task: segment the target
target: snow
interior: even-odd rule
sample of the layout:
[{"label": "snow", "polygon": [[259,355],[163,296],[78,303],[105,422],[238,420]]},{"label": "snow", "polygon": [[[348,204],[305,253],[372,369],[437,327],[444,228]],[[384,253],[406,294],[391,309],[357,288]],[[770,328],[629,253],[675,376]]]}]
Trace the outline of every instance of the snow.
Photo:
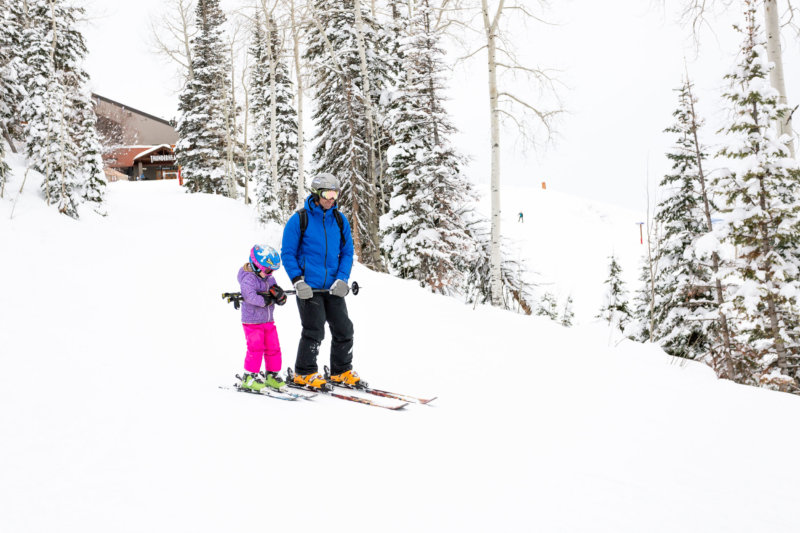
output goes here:
[{"label": "snow", "polygon": [[[792,460],[800,443],[800,397],[718,381],[705,365],[671,359],[656,347],[626,341],[610,345],[608,328],[585,317],[598,310],[612,250],[633,279],[640,251],[636,215],[550,191],[507,189],[504,230],[521,244],[524,257],[561,291],[572,293],[583,324],[568,330],[542,317],[528,317],[486,307],[471,308],[454,299],[426,293],[413,283],[355,267],[353,275],[363,290],[346,300],[356,328],[355,363],[360,374],[382,388],[420,395],[439,395],[434,404],[390,412],[328,398],[292,403],[218,390],[241,371],[245,346],[238,313],[220,299],[221,292],[237,290],[236,273],[256,241],[279,245],[280,227],[260,228],[253,211],[237,202],[217,196],[184,194],[175,181],[109,183],[106,219],[86,211],[77,222],[46,206],[31,175],[10,219],[24,171],[19,157],[9,154],[13,174],[0,203],[0,295],[0,473],[0,531],[31,532],[229,531],[235,528],[333,532],[484,531],[611,532],[796,532],[800,523],[800,462]],[[300,325],[293,300],[275,312],[286,365],[292,364]],[[515,222],[519,209],[525,212],[525,223]],[[290,285],[282,270],[277,282]]]}]

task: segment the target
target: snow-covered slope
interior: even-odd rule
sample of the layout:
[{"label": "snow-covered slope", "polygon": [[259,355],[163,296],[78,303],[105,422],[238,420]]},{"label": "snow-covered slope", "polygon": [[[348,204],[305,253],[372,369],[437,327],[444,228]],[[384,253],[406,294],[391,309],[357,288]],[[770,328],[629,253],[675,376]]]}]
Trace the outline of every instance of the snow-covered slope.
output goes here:
[{"label": "snow-covered slope", "polygon": [[[237,312],[219,298],[222,291],[237,290],[236,274],[253,242],[278,242],[280,227],[260,229],[245,206],[220,197],[184,194],[174,182],[115,183],[110,185],[107,219],[86,213],[79,223],[57,215],[34,195],[37,184],[30,182],[9,219],[20,178],[18,171],[0,208],[0,532],[217,532],[243,529],[296,531],[387,532],[429,531],[796,532],[800,526],[800,464],[794,459],[800,440],[800,398],[721,382],[703,365],[678,363],[655,348],[627,342],[609,347],[607,330],[595,322],[567,330],[545,319],[467,305],[425,292],[413,283],[355,268],[353,277],[364,289],[347,301],[356,329],[355,368],[374,385],[410,393],[439,395],[435,404],[394,413],[328,398],[292,403],[221,391],[243,364],[244,340]],[[568,198],[540,203],[519,227],[505,226],[523,244],[533,265],[558,282],[559,258],[581,259],[588,279],[604,278],[608,252],[600,242],[603,218],[576,203],[570,218],[580,217],[587,233],[562,241],[553,230],[567,225]],[[293,301],[276,312],[285,365],[292,365],[300,326]]]},{"label": "snow-covered slope", "polygon": [[[549,292],[558,298],[560,312],[568,296],[572,297],[576,323],[583,324],[593,321],[602,306],[606,289],[604,282],[609,276],[610,257],[613,252],[621,264],[626,287],[631,298],[639,284],[641,260],[646,253],[646,235],[643,239],[638,222],[645,222],[645,214],[541,188],[509,187],[503,189],[502,201],[502,232],[536,275],[533,280],[538,286],[536,290],[539,295]],[[482,207],[487,215],[490,211],[488,200],[483,202]],[[518,219],[519,212],[523,212],[523,222]]]}]

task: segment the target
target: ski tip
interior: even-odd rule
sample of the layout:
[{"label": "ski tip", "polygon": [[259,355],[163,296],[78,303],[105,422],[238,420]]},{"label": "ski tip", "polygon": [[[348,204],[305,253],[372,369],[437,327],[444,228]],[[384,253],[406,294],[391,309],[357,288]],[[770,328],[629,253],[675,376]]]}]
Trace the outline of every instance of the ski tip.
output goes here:
[{"label": "ski tip", "polygon": [[437,399],[439,397],[432,397],[434,398],[426,399],[421,399],[419,402],[420,404],[427,405]]},{"label": "ski tip", "polygon": [[409,402],[405,402],[397,406],[391,407],[390,408],[390,409],[395,410],[402,410],[407,406],[409,405]]}]

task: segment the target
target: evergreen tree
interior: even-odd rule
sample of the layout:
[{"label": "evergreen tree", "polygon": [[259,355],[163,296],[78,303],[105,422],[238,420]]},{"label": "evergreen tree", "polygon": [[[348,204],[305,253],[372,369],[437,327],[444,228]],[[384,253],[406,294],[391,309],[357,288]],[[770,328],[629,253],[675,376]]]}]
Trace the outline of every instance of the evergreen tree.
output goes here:
[{"label": "evergreen tree", "polygon": [[742,380],[793,392],[800,391],[800,329],[798,325],[800,289],[798,251],[800,247],[800,205],[797,186],[800,176],[797,163],[788,157],[785,138],[778,138],[773,127],[775,122],[786,117],[790,110],[778,102],[778,94],[769,84],[768,77],[771,66],[767,59],[763,38],[756,24],[756,3],[752,0],[745,0],[746,27],[741,30],[744,35],[740,62],[729,76],[730,89],[725,95],[732,108],[732,121],[724,130],[730,141],[720,154],[732,160],[734,168],[716,179],[713,186],[725,202],[721,210],[727,220],[720,232],[722,244],[738,250],[734,265],[726,280],[732,286],[731,299],[725,310],[735,323],[737,331],[734,341],[739,354],[739,367],[752,369],[750,375],[741,375]]},{"label": "evergreen tree", "polygon": [[460,266],[470,264],[476,247],[462,215],[473,200],[469,181],[460,172],[464,159],[456,153],[448,140],[454,129],[442,105],[443,81],[443,52],[439,46],[440,36],[431,28],[429,0],[418,0],[410,28],[411,35],[401,48],[404,75],[390,117],[395,143],[391,149],[391,164],[388,175],[392,193],[389,213],[382,218],[382,248],[388,259],[391,271],[401,277],[419,280],[420,284],[438,292],[453,293],[462,289],[464,274]]},{"label": "evergreen tree", "polygon": [[[269,48],[264,30],[257,18],[253,42],[250,51],[254,61],[251,77],[251,92],[253,96],[252,112],[254,128],[251,153],[253,153],[253,172],[257,185],[256,193],[258,210],[262,221],[271,220],[281,222],[286,221],[298,204],[299,196],[303,191],[297,191],[298,165],[297,114],[293,106],[293,86],[286,63],[282,59],[282,53],[276,23],[270,19]],[[275,95],[274,101],[275,123],[275,155],[277,159],[277,176],[271,176],[273,91]]]},{"label": "evergreen tree", "polygon": [[603,306],[598,317],[604,320],[614,327],[624,332],[626,326],[632,317],[628,306],[627,293],[621,277],[622,270],[613,253],[610,258],[609,276],[605,283],[607,286],[607,290]]},{"label": "evergreen tree", "polygon": [[715,320],[708,320],[717,310],[712,284],[710,269],[699,261],[694,252],[694,245],[707,230],[704,206],[707,197],[704,193],[703,166],[707,156],[699,142],[697,133],[701,124],[694,110],[695,100],[690,82],[687,78],[679,91],[679,106],[673,114],[676,122],[665,131],[676,134],[675,147],[666,155],[672,162],[673,173],[664,176],[660,184],[664,198],[658,205],[655,218],[663,232],[658,248],[658,269],[654,280],[653,339],[672,355],[693,359],[709,350]]},{"label": "evergreen tree", "polygon": [[[77,29],[77,20],[83,16],[83,10],[73,6],[63,0],[29,0],[23,32],[25,73],[26,96],[21,105],[21,117],[26,124],[24,134],[27,144],[26,153],[34,169],[44,175],[42,187],[46,201],[58,206],[59,211],[77,219],[79,205],[85,200],[102,203],[105,186],[100,158],[90,155],[101,151],[94,129],[93,113],[86,86],[89,77],[80,65],[88,52],[81,34]],[[88,151],[89,157],[82,159]]]},{"label": "evergreen tree", "polygon": [[[378,219],[380,212],[376,174],[379,167],[376,149],[378,142],[377,127],[382,121],[379,115],[371,116],[369,110],[380,112],[380,94],[391,84],[391,74],[385,59],[386,41],[367,9],[361,9],[363,43],[367,60],[368,80],[363,79],[359,49],[362,43],[357,30],[353,0],[312,0],[315,24],[310,27],[305,58],[311,66],[312,82],[317,97],[313,118],[316,128],[313,162],[314,172],[329,172],[338,177],[342,184],[342,194],[339,201],[340,206],[349,216],[352,226],[356,254],[363,263],[378,269],[383,269],[379,251]],[[364,90],[368,81],[369,91]]]},{"label": "evergreen tree", "polygon": [[92,107],[90,94],[73,94],[72,104],[75,114],[72,133],[81,156],[80,169],[83,175],[83,185],[82,194],[84,201],[95,203],[94,210],[101,214],[105,213],[102,206],[105,197],[106,187],[106,179],[103,171],[102,146],[96,126],[97,118]]},{"label": "evergreen tree", "polygon": [[193,78],[187,82],[180,96],[178,126],[179,140],[175,148],[177,163],[182,166],[187,191],[232,195],[226,174],[228,143],[234,141],[229,116],[232,111],[229,74],[230,67],[223,34],[224,15],[219,6],[219,0],[198,0],[195,13],[198,33],[191,41]]},{"label": "evergreen tree", "polygon": [[551,293],[547,291],[542,297],[539,303],[536,313],[537,316],[545,316],[554,321],[558,319],[557,298]]},{"label": "evergreen tree", "polygon": [[23,90],[20,80],[20,70],[25,67],[20,61],[22,55],[20,46],[22,39],[22,30],[19,6],[4,1],[0,6],[0,196],[3,191],[9,169],[8,165],[5,161],[5,144],[1,138],[7,134],[10,139],[18,123],[20,102],[23,94]]},{"label": "evergreen tree", "polygon": [[572,307],[573,303],[572,295],[569,295],[566,300],[563,308],[560,321],[563,326],[568,327],[572,327],[574,320],[574,312]]}]

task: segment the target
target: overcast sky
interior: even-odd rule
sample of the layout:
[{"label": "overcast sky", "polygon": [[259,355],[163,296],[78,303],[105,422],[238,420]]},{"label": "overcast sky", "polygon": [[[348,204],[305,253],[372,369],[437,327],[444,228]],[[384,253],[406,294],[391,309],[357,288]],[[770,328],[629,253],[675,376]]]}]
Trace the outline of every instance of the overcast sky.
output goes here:
[{"label": "overcast sky", "polygon": [[[723,77],[734,63],[740,39],[730,26],[740,18],[736,4],[727,16],[713,21],[713,31],[703,31],[699,57],[695,53],[688,29],[679,26],[673,13],[661,11],[660,2],[648,0],[615,0],[609,3],[592,0],[568,0],[555,3],[547,18],[559,25],[530,24],[514,38],[520,56],[531,65],[559,70],[558,78],[567,86],[559,91],[567,112],[558,123],[556,142],[545,149],[526,150],[511,129],[503,131],[502,181],[509,184],[539,186],[545,180],[548,188],[645,211],[647,173],[654,185],[670,167],[664,155],[672,140],[663,130],[671,124],[676,95],[685,67],[696,83],[701,109],[709,124],[710,136],[725,116],[719,96],[724,85]],[[150,24],[164,9],[162,0],[89,0],[87,11],[90,21],[84,32],[90,52],[86,65],[94,92],[163,118],[173,118],[177,113],[175,66],[152,52]],[[453,69],[450,108],[459,133],[453,141],[470,160],[468,175],[488,189],[489,159],[488,93],[485,54],[478,54]],[[796,37],[784,38],[785,64],[790,105],[800,103],[800,48]],[[532,87],[519,83],[512,85],[515,93],[536,103],[538,94]],[[223,0],[223,7],[232,8],[239,2]],[[677,6],[680,0],[667,0],[667,5]],[[462,53],[453,47],[453,56]]]}]

